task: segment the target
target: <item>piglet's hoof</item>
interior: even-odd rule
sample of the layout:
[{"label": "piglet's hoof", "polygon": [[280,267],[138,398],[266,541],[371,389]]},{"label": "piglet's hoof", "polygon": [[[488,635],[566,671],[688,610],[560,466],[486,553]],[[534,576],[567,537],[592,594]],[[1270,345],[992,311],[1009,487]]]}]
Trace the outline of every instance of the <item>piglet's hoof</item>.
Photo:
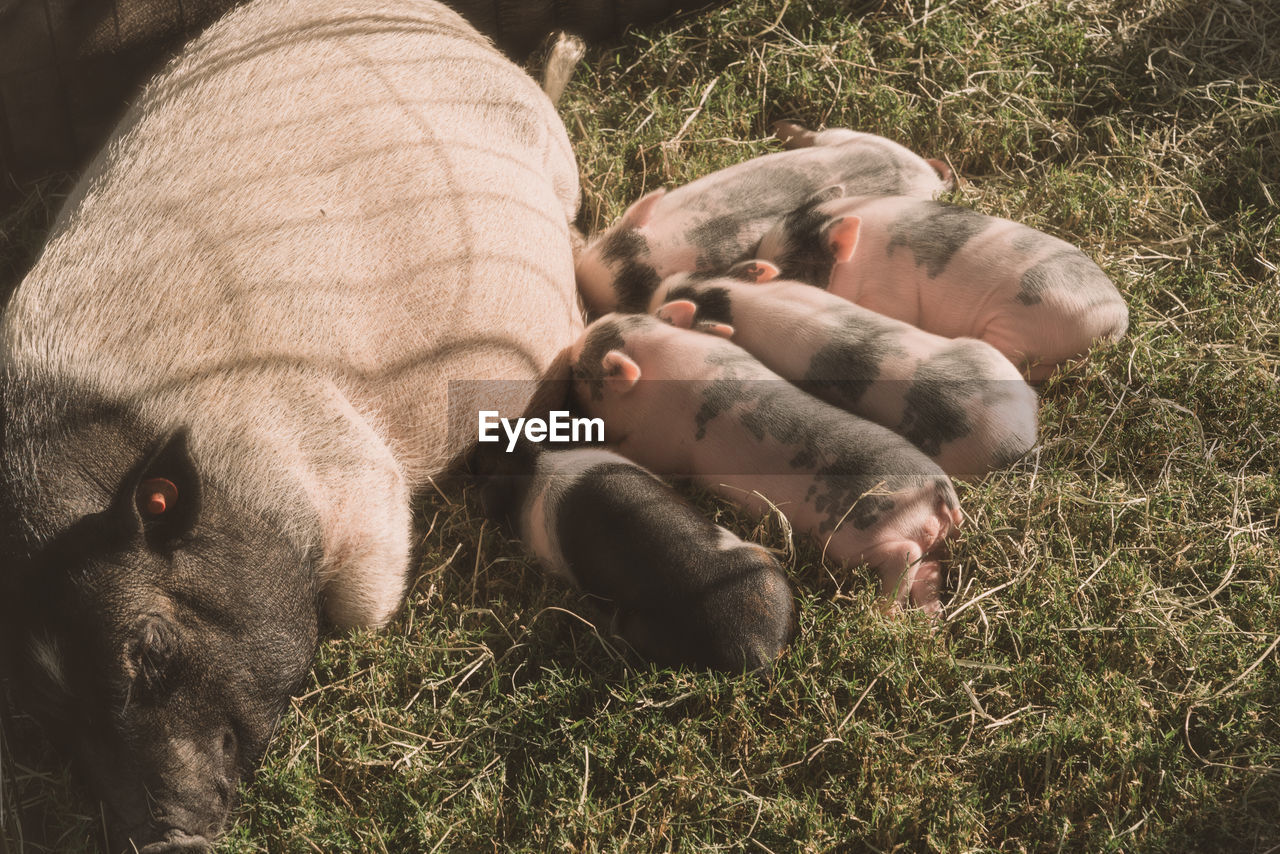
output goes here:
[{"label": "piglet's hoof", "polygon": [[777,121],[772,126],[775,137],[781,141],[786,149],[793,149],[813,146],[815,133],[802,125],[787,121]]},{"label": "piglet's hoof", "polygon": [[903,572],[895,572],[882,566],[878,571],[881,583],[880,597],[877,604],[878,609],[884,616],[898,616],[908,609],[908,605],[934,619],[938,619],[942,612],[940,597],[942,578],[941,562],[934,557],[928,557],[911,565]]}]

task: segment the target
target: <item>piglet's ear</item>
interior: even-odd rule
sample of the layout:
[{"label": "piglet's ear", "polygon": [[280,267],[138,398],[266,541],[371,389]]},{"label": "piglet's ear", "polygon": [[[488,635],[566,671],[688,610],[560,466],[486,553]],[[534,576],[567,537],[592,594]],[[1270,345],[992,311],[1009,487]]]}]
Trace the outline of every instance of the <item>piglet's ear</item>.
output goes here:
[{"label": "piglet's ear", "polygon": [[698,308],[695,303],[686,299],[668,301],[657,310],[656,316],[664,322],[683,329],[693,329]]},{"label": "piglet's ear", "polygon": [[610,350],[603,358],[602,365],[606,383],[617,393],[623,394],[631,390],[641,378],[641,370],[638,364],[626,354],[619,350]]},{"label": "piglet's ear", "polygon": [[771,281],[777,278],[780,274],[778,267],[770,261],[761,259],[753,259],[735,264],[728,270],[727,276],[754,283],[762,283]]},{"label": "piglet's ear", "polygon": [[149,458],[144,463],[128,489],[135,516],[148,541],[157,546],[174,541],[188,534],[194,528],[200,512],[201,488],[200,480],[190,453],[187,433],[185,429],[173,432],[160,441]]},{"label": "piglet's ear", "polygon": [[729,324],[712,321],[697,323],[696,330],[727,339],[731,339],[735,332],[734,327]]},{"label": "piglet's ear", "polygon": [[642,197],[631,205],[624,214],[620,222],[620,227],[630,229],[636,229],[645,227],[651,219],[657,204],[666,193],[666,188],[658,188]]},{"label": "piglet's ear", "polygon": [[860,230],[861,218],[854,216],[847,216],[834,221],[828,231],[827,242],[837,263],[847,262],[853,257],[857,244]]},{"label": "piglet's ear", "polygon": [[956,185],[956,179],[952,169],[946,162],[938,159],[929,158],[925,161],[934,168],[942,182],[946,190],[954,189]]}]

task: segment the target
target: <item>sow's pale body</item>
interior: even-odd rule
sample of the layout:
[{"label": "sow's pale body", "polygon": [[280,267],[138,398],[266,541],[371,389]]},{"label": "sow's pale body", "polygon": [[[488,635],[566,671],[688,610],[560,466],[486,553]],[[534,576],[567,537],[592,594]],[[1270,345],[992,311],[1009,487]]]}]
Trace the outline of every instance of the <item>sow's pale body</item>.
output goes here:
[{"label": "sow's pale body", "polygon": [[[194,846],[220,830],[237,777],[254,764],[289,692],[310,666],[319,611],[337,626],[382,625],[402,601],[410,543],[410,493],[454,459],[471,436],[447,430],[449,411],[523,410],[535,384],[580,332],[568,225],[579,198],[575,162],[561,122],[543,91],[454,13],[436,3],[255,0],[213,26],[148,87],[71,197],[37,265],[16,292],[3,317],[2,609],[17,670],[82,739],[77,752],[116,829],[139,845],[158,839]],[[506,380],[505,395],[478,400],[493,383],[450,388],[451,380]]]}]

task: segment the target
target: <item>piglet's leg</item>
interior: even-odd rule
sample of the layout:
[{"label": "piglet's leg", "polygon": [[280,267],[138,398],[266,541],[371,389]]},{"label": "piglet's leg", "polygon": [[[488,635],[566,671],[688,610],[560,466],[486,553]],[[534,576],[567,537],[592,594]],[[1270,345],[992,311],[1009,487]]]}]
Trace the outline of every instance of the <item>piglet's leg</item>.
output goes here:
[{"label": "piglet's leg", "polygon": [[911,580],[909,571],[912,564],[920,560],[922,554],[919,545],[911,542],[899,540],[878,545],[863,555],[864,560],[877,574],[880,580],[880,594],[890,608],[894,604],[906,608],[910,600]]},{"label": "piglet's leg", "polygon": [[931,616],[936,617],[941,614],[940,594],[943,574],[940,561],[934,559],[925,559],[918,564],[911,570],[910,594],[911,600],[914,605]]},{"label": "piglet's leg", "polygon": [[778,121],[772,125],[776,138],[783,143],[784,148],[788,150],[813,146],[818,134],[811,130],[799,124],[785,121]]},{"label": "piglet's leg", "polygon": [[1047,379],[1062,362],[1084,355],[1092,344],[1088,330],[1082,331],[1069,319],[1052,318],[1051,322],[1003,312],[990,320],[978,337],[999,351],[1014,364],[1029,382],[1036,383]]},{"label": "piglet's leg", "polygon": [[774,122],[773,128],[776,136],[787,150],[815,146],[839,145],[867,135],[847,129],[837,128],[816,132],[796,123],[783,121]]},{"label": "piglet's leg", "polygon": [[931,615],[938,615],[941,610],[939,595],[942,575],[940,563],[936,560],[924,560],[919,544],[906,540],[879,545],[865,554],[864,559],[877,573],[880,579],[880,590],[884,608],[888,612],[896,607],[905,608],[912,604]]}]

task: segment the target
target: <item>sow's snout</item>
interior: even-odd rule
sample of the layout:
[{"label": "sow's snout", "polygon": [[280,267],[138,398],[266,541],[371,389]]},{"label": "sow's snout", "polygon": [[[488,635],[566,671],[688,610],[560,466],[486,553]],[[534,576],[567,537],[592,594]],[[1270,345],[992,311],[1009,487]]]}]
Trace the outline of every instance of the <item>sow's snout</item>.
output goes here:
[{"label": "sow's snout", "polygon": [[[182,735],[156,735],[171,729],[163,719],[170,710],[154,709],[145,732],[140,725],[134,741],[138,748],[133,759],[126,751],[115,766],[105,767],[95,758],[87,776],[96,788],[113,785],[120,787],[114,795],[103,795],[108,824],[108,852],[173,852],[206,851],[228,822],[242,768],[239,740],[229,726],[218,724],[218,711],[184,724]],[[101,756],[102,746],[88,748]]]},{"label": "sow's snout", "polygon": [[[183,851],[187,854],[200,854],[211,850],[211,844],[205,837],[188,835],[181,831],[172,831],[166,835],[164,840],[148,844],[136,849],[139,854],[179,854]],[[132,851],[135,846],[123,850]]]},{"label": "sow's snout", "polygon": [[72,761],[90,796],[102,803],[110,854],[122,852],[204,851],[227,825],[239,781],[256,766],[291,696],[306,678],[318,641],[318,598],[307,534],[295,534],[207,475],[185,431],[157,434],[103,413],[90,413],[81,424],[43,431],[33,440],[6,435],[0,463],[0,646],[15,698]]}]

